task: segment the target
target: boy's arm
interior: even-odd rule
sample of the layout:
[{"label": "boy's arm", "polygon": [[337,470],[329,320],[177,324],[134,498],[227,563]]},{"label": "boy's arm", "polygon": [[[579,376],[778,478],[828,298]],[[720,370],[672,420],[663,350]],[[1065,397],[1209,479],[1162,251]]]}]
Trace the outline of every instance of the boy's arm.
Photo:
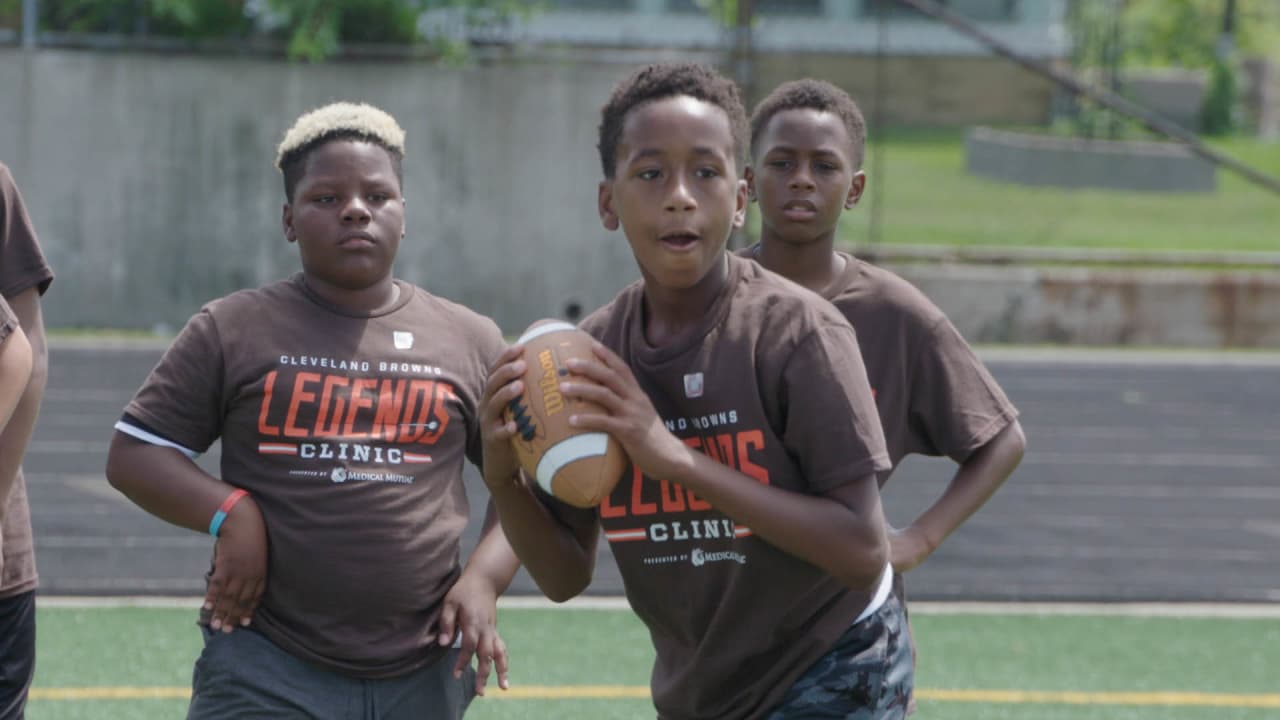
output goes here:
[{"label": "boy's arm", "polygon": [[[211,519],[236,488],[207,473],[179,450],[143,441],[116,431],[108,453],[106,473],[109,482],[144,510],[170,523],[202,533],[209,532]],[[253,497],[245,496],[231,507],[221,525],[215,545],[214,569],[206,595],[205,609],[212,612],[211,627],[229,632],[237,625],[247,625],[266,586],[267,540],[265,524]]]},{"label": "boy's arm", "polygon": [[1013,404],[956,328],[945,316],[940,316],[922,336],[911,375],[909,419],[913,449],[933,455],[948,455],[959,466],[944,492],[909,526],[901,531],[891,531],[891,556],[896,571],[905,572],[925,561],[947,537],[988,501],[1021,462],[1026,441]]},{"label": "boy's arm", "polygon": [[[3,433],[9,419],[25,392],[31,374],[33,362],[31,348],[20,326],[15,324],[7,335],[0,338],[0,433]],[[0,494],[0,506],[4,504],[8,491]],[[2,518],[2,507],[0,507],[0,520]]]},{"label": "boy's arm", "polygon": [[474,655],[478,660],[474,691],[482,696],[491,670],[497,670],[499,688],[508,689],[508,651],[497,631],[496,604],[498,596],[505,592],[519,567],[519,562],[501,530],[494,507],[491,501],[487,509],[481,539],[471,555],[461,575],[445,598],[439,623],[439,645],[446,646],[452,644],[456,635],[461,634],[460,650],[454,669],[454,677],[460,677]]},{"label": "boy's arm", "polygon": [[962,462],[943,494],[909,526],[903,530],[891,532],[891,555],[894,568],[897,572],[905,572],[919,565],[933,553],[947,537],[975,512],[982,507],[1012,473],[1023,457],[1026,441],[1019,422],[1014,418],[1002,431],[972,453]]},{"label": "boy's arm", "polygon": [[522,392],[521,378],[526,368],[521,345],[513,345],[502,353],[489,377],[481,407],[481,425],[484,447],[484,476],[506,540],[546,597],[556,602],[563,602],[579,594],[589,585],[594,569],[598,531],[594,516],[587,518],[585,513],[562,517],[541,501],[528,483],[523,481],[511,442],[516,430],[515,423],[504,419],[503,409]]},{"label": "boy's arm", "polygon": [[31,369],[23,391],[8,421],[0,432],[0,521],[3,521],[9,495],[21,466],[23,458],[35,426],[46,385],[48,373],[48,358],[38,289],[33,287],[7,299],[22,328],[30,347],[31,359]]},{"label": "boy's arm", "polygon": [[872,589],[883,572],[888,558],[889,544],[875,474],[861,476],[821,496],[807,495],[762,484],[691,448],[672,436],[677,441],[661,454],[669,456],[669,463],[659,462],[652,477],[661,477],[684,487],[773,545],[819,568],[855,590]]},{"label": "boy's arm", "polygon": [[594,347],[600,362],[569,361],[570,371],[592,379],[594,383],[562,382],[563,393],[599,404],[607,414],[574,416],[570,421],[575,427],[611,433],[625,448],[632,462],[650,477],[663,479],[683,486],[775,546],[819,568],[853,588],[867,591],[880,578],[888,559],[887,528],[873,471],[849,479],[823,495],[807,495],[762,484],[691,448],[669,432],[625,362],[598,342]]}]

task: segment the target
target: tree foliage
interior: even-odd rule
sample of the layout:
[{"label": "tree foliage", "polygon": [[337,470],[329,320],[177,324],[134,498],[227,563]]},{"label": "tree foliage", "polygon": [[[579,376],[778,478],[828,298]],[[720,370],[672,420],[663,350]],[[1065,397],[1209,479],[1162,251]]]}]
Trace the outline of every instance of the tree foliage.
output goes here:
[{"label": "tree foliage", "polygon": [[[1076,55],[1084,60],[1084,67],[1103,65],[1102,43],[1112,23],[1119,19],[1121,64],[1127,67],[1172,67],[1212,69],[1216,62],[1226,4],[1225,0],[1073,0],[1070,29],[1077,46]],[[1265,55],[1280,62],[1280,3],[1273,0],[1237,0],[1233,42],[1241,55]]]},{"label": "tree foliage", "polygon": [[[40,30],[67,33],[117,34],[180,38],[190,40],[238,40],[267,39],[285,43],[289,57],[315,61],[335,56],[344,45],[447,45],[459,41],[456,33],[451,37],[437,36],[431,29],[442,24],[422,23],[423,16],[446,14],[451,27],[500,22],[514,14],[527,11],[531,4],[521,0],[39,0]],[[0,20],[11,18],[14,27],[20,22],[21,0],[0,0]]]},{"label": "tree foliage", "polygon": [[[1072,61],[1077,70],[1097,82],[1105,83],[1115,71],[1131,68],[1186,68],[1206,71],[1207,87],[1200,115],[1201,130],[1209,134],[1227,134],[1238,126],[1239,85],[1238,64],[1241,57],[1264,56],[1280,63],[1280,0],[1237,0],[1230,42],[1224,45],[1224,17],[1229,4],[1226,0],[1073,0],[1069,20],[1073,43]],[[1077,132],[1090,137],[1104,126],[1114,133],[1119,129],[1119,119],[1085,101],[1079,101],[1076,114]]]}]

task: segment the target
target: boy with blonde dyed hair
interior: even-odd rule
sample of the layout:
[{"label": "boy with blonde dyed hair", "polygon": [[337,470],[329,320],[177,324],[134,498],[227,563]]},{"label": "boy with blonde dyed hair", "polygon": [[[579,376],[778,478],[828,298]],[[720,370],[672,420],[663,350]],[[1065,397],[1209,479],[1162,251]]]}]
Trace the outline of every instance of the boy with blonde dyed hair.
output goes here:
[{"label": "boy with blonde dyed hair", "polygon": [[[281,216],[285,238],[299,247],[302,270],[288,279],[212,301],[191,319],[125,410],[112,443],[106,472],[112,484],[161,519],[217,538],[200,622],[206,644],[195,668],[189,718],[289,717],[386,719],[460,717],[474,694],[482,692],[492,665],[505,689],[508,655],[495,627],[495,603],[517,568],[500,530],[491,522],[465,568],[459,566],[459,540],[468,516],[461,463],[481,461],[478,410],[487,370],[506,346],[493,321],[392,277],[392,265],[405,230],[401,164],[405,135],[391,116],[371,106],[337,103],[305,114],[286,134],[276,156],[287,196]],[[221,437],[221,476],[208,475],[191,460]]]}]

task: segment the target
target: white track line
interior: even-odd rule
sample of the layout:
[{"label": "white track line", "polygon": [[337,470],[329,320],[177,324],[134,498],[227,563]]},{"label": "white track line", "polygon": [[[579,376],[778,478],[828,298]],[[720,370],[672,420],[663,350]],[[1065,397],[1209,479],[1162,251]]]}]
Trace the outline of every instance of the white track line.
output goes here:
[{"label": "white track line", "polygon": [[[917,601],[910,604],[911,612],[922,615],[1069,615],[1096,616],[1253,619],[1280,619],[1280,603],[1168,603],[992,602],[943,602]],[[103,597],[52,596],[38,596],[37,603],[42,608],[106,608],[127,607],[196,609],[200,603],[199,597],[130,596]],[[521,610],[525,609],[604,610],[630,610],[624,597],[596,596],[579,597],[564,603],[554,603],[544,598],[529,596],[512,596],[499,599],[499,606],[504,609]]]}]

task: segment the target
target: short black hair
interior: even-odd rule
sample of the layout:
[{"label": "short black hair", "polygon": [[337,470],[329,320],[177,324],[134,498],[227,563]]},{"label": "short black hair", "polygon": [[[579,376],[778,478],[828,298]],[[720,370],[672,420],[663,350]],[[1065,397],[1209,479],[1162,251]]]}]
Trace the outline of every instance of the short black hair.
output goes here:
[{"label": "short black hair", "polygon": [[752,154],[757,150],[757,144],[770,120],[779,112],[796,109],[809,109],[837,114],[845,125],[852,147],[852,160],[855,170],[861,168],[864,159],[866,138],[866,124],[863,115],[855,102],[844,90],[827,81],[808,78],[783,83],[776,88],[757,105],[750,119]]},{"label": "short black hair", "polygon": [[361,103],[337,102],[318,108],[299,117],[286,133],[277,150],[276,165],[282,173],[287,200],[292,202],[295,189],[305,171],[307,158],[316,149],[329,142],[341,140],[370,142],[379,146],[388,152],[398,182],[403,185],[402,162],[404,155],[405,133],[392,116],[376,107]]},{"label": "short black hair", "polygon": [[747,145],[747,117],[737,86],[710,66],[696,63],[659,63],[644,66],[619,82],[601,111],[598,148],[605,178],[612,178],[616,170],[616,155],[626,117],[632,110],[647,103],[677,96],[688,96],[719,107],[726,113],[731,127],[735,161],[739,168],[744,164],[744,152]]}]

